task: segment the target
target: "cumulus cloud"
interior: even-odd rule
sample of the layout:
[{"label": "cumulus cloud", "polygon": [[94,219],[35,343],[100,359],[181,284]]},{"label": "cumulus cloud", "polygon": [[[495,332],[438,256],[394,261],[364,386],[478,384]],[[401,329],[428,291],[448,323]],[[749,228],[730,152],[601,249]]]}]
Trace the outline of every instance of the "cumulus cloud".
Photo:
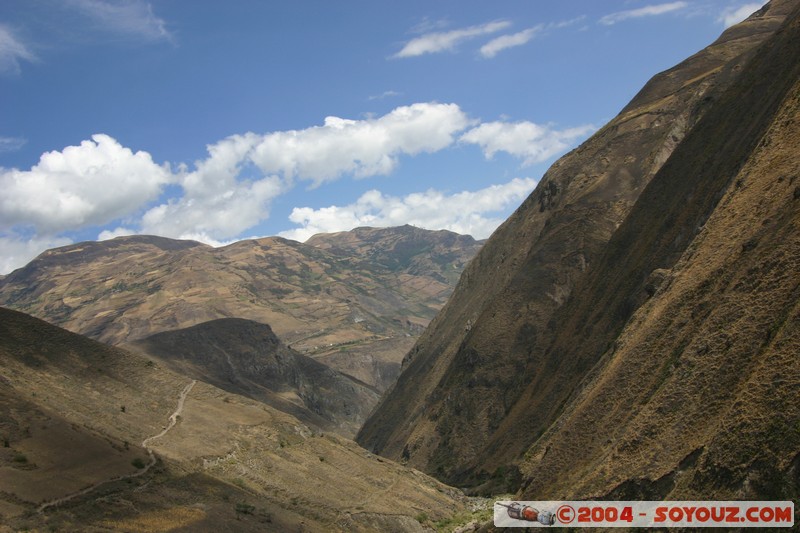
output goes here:
[{"label": "cumulus cloud", "polygon": [[134,235],[139,233],[135,230],[124,227],[119,227],[112,230],[104,230],[99,233],[97,239],[99,241],[103,241],[113,239],[119,237]]},{"label": "cumulus cloud", "polygon": [[400,107],[381,117],[359,120],[327,117],[323,125],[296,131],[275,132],[262,136],[254,147],[250,156],[254,164],[266,174],[280,174],[287,180],[296,177],[312,181],[316,187],[324,182],[334,180],[347,173],[359,177],[389,174],[396,166],[400,155],[415,155],[425,152],[436,152],[452,144],[457,134],[473,123],[457,104],[418,103]]},{"label": "cumulus cloud", "polygon": [[21,70],[21,61],[36,62],[37,58],[30,50],[15,34],[12,29],[4,25],[0,24],[0,74],[19,74]]},{"label": "cumulus cloud", "polygon": [[181,197],[149,209],[143,216],[141,222],[141,233],[154,234],[176,238],[197,240],[212,244],[217,241],[235,236],[258,223],[269,216],[269,207],[272,200],[285,191],[284,183],[275,175],[255,180],[238,181],[234,179],[223,179],[197,194],[187,192]]},{"label": "cumulus cloud", "polygon": [[102,0],[70,0],[69,4],[94,21],[97,26],[103,30],[147,41],[173,40],[173,35],[168,31],[165,21],[154,14],[150,4],[139,0],[124,0],[113,2]]},{"label": "cumulus cloud", "polygon": [[311,181],[314,187],[347,174],[358,178],[389,174],[397,164],[399,156],[438,151],[453,144],[457,134],[473,123],[455,104],[418,103],[410,106],[402,106],[380,117],[361,120],[327,117],[322,126],[315,126],[302,130],[280,131],[260,135],[252,133],[231,136],[208,147],[209,157],[195,163],[195,170],[181,174],[179,182],[183,190],[183,196],[149,209],[141,219],[142,232],[178,238],[190,238],[211,244],[234,237],[268,217],[271,202],[292,187],[297,180]]},{"label": "cumulus cloud", "polygon": [[718,21],[723,23],[725,28],[732,26],[744,20],[756,11],[762,8],[768,1],[764,0],[759,2],[753,2],[745,4],[739,7],[730,7],[725,9],[719,17]]},{"label": "cumulus cloud", "polygon": [[398,58],[414,57],[426,54],[452,51],[463,41],[490,34],[506,29],[511,23],[507,21],[495,21],[489,23],[443,32],[432,32],[424,34],[411,40],[393,57]]},{"label": "cumulus cloud", "polygon": [[74,243],[71,239],[64,237],[40,236],[24,237],[13,232],[8,232],[0,235],[0,269],[0,274],[6,274],[29,263],[31,260],[47,249],[68,245]]},{"label": "cumulus cloud", "polygon": [[[234,135],[208,146],[208,158],[195,162],[193,168],[180,164],[174,173],[168,164],[158,165],[147,152],[133,152],[108,135],[98,134],[78,145],[43,154],[38,163],[29,170],[0,169],[0,234],[8,243],[12,232],[23,228],[42,236],[52,236],[71,231],[121,222],[118,229],[102,231],[97,238],[103,239],[136,233],[156,234],[176,238],[189,238],[215,244],[233,238],[267,218],[273,200],[293,187],[298,180],[310,181],[315,186],[348,175],[360,178],[393,172],[401,156],[434,152],[455,144],[459,133],[475,123],[455,104],[419,103],[397,108],[383,116],[356,120],[328,116],[323,125],[299,130]],[[171,197],[154,206],[169,185]]]},{"label": "cumulus cloud", "polygon": [[172,175],[167,166],[158,166],[147,152],[140,151],[135,153],[107,135],[98,134],[78,145],[43,154],[37,165],[26,171],[15,169],[0,169],[0,188],[3,192],[0,202],[0,228],[9,229],[18,226],[32,226],[41,234],[49,234],[107,223],[135,212],[145,203],[154,199],[160,194],[163,186],[172,180]]},{"label": "cumulus cloud", "polygon": [[503,221],[507,210],[515,208],[535,188],[536,180],[529,178],[517,178],[505,184],[495,185],[476,191],[465,191],[450,195],[434,189],[401,197],[385,195],[376,190],[367,191],[355,203],[344,206],[332,206],[319,209],[304,207],[293,209],[289,219],[300,227],[279,234],[293,240],[304,241],[314,234],[349,230],[361,226],[386,227],[408,224],[427,229],[446,229],[463,234],[469,234],[478,239],[487,238]]},{"label": "cumulus cloud", "polygon": [[688,3],[684,1],[673,2],[646,6],[639,8],[612,13],[601,18],[599,22],[605,25],[612,25],[618,22],[629,19],[660,15],[679,10],[687,7]]},{"label": "cumulus cloud", "polygon": [[261,138],[257,134],[250,133],[229,137],[208,147],[209,157],[195,163],[195,170],[191,172],[184,171],[178,179],[184,194],[148,210],[141,218],[142,233],[155,234],[177,238],[188,238],[209,242],[234,236],[268,217],[270,202],[285,190],[286,185],[278,176],[270,175],[265,176],[254,170],[251,159],[254,148]]},{"label": "cumulus cloud", "polygon": [[[70,243],[64,233],[98,227],[98,239],[141,233],[196,240],[214,245],[225,244],[268,218],[273,200],[305,180],[313,187],[346,176],[360,178],[391,173],[402,157],[439,151],[459,143],[478,144],[489,159],[502,150],[532,165],[566,149],[572,141],[594,129],[590,126],[561,130],[526,122],[493,122],[479,125],[454,104],[420,103],[398,107],[385,115],[357,120],[328,116],[322,125],[299,130],[233,135],[208,146],[208,156],[190,165],[157,164],[146,151],[134,152],[106,134],[97,134],[77,145],[45,153],[30,170],[0,169],[0,246],[8,269],[23,264],[46,247]],[[302,240],[314,233],[347,229],[361,225],[383,226],[409,224],[432,229],[444,228],[484,238],[501,222],[508,207],[522,200],[536,184],[533,179],[519,179],[479,191],[450,194],[434,190],[398,197],[386,196],[375,190],[365,194],[354,204],[317,209],[297,207],[289,219],[299,226],[283,235]],[[20,235],[35,235],[28,240]]]},{"label": "cumulus cloud", "polygon": [[517,33],[500,36],[490,41],[480,48],[481,55],[486,58],[491,58],[495,56],[501,51],[510,48],[523,45],[530,41],[533,37],[543,29],[543,25],[537,25],[537,26],[529,28]]},{"label": "cumulus cloud", "polygon": [[557,130],[547,125],[541,125],[525,121],[513,123],[505,122],[492,122],[484,123],[468,131],[460,137],[460,142],[476,144],[481,147],[487,159],[491,159],[498,152],[505,152],[522,159],[524,166],[542,162],[568,149],[576,140],[589,134],[595,130],[595,126],[587,125],[561,130]]}]

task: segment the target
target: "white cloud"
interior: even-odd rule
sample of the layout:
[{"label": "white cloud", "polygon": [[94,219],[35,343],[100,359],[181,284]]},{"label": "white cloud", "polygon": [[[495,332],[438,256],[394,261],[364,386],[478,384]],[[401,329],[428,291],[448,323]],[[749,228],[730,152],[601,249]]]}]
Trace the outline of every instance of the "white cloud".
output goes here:
[{"label": "white cloud", "polygon": [[426,54],[454,50],[458,44],[466,40],[493,33],[500,31],[509,27],[511,23],[507,21],[495,21],[489,23],[460,29],[443,32],[433,32],[425,34],[411,40],[396,54],[392,57],[399,58],[414,57]]},{"label": "white cloud", "polygon": [[261,138],[255,134],[250,133],[228,137],[208,147],[209,155],[207,159],[196,162],[194,172],[182,172],[179,181],[184,193],[180,196],[150,209],[143,215],[141,222],[142,232],[176,238],[195,238],[199,235],[205,235],[204,242],[234,236],[268,217],[270,202],[285,190],[285,185],[279,177],[271,175],[265,176],[253,171],[250,159],[254,147]]},{"label": "white cloud", "polygon": [[402,197],[387,196],[376,190],[369,191],[361,196],[355,203],[344,206],[333,206],[317,209],[306,207],[293,209],[289,219],[300,227],[280,233],[282,237],[303,241],[315,234],[349,230],[361,226],[385,227],[409,224],[431,230],[445,229],[463,234],[469,234],[478,239],[487,238],[505,219],[507,210],[515,208],[535,188],[536,180],[529,178],[517,178],[505,184],[495,185],[476,191],[465,191],[450,195],[433,189],[420,193],[415,193]]},{"label": "white cloud", "polygon": [[[46,236],[122,221],[123,226],[99,233],[100,239],[136,233],[154,234],[177,238],[189,238],[216,245],[233,238],[267,218],[272,201],[292,187],[297,180],[307,180],[316,186],[347,174],[358,178],[391,173],[401,156],[441,150],[455,143],[458,134],[474,123],[456,104],[419,103],[397,108],[381,117],[358,120],[328,117],[323,125],[302,130],[273,132],[262,135],[251,133],[230,136],[208,147],[208,158],[195,162],[193,170],[182,164],[174,174],[168,164],[157,165],[147,152],[133,152],[108,135],[98,134],[80,144],[44,154],[30,170],[0,169],[0,237],[21,229]],[[164,192],[167,185],[177,186],[178,194],[157,205],[151,204]]]},{"label": "white cloud", "polygon": [[503,122],[494,122],[484,123],[468,131],[460,137],[460,142],[477,144],[481,147],[486,158],[490,159],[498,152],[506,152],[516,157],[523,159],[523,165],[529,165],[541,162],[568,149],[576,140],[589,134],[595,130],[594,126],[588,125],[562,130],[556,130],[547,125],[540,125],[530,122],[524,121],[515,123]]},{"label": "white cloud", "polygon": [[122,0],[114,2],[103,0],[70,0],[69,4],[76,8],[95,22],[98,27],[104,30],[148,41],[173,40],[173,36],[167,29],[165,21],[154,14],[150,4],[139,0]]},{"label": "white cloud", "polygon": [[14,137],[0,137],[0,153],[13,152],[18,150],[26,144],[27,140],[22,138]]},{"label": "white cloud", "polygon": [[358,178],[390,173],[396,167],[398,156],[438,151],[453,144],[457,134],[472,123],[456,104],[419,103],[400,107],[381,117],[361,120],[327,117],[323,125],[300,130],[274,132],[261,135],[250,133],[232,136],[208,147],[209,158],[195,163],[196,171],[183,173],[179,180],[184,192],[181,197],[149,209],[141,219],[142,232],[178,238],[191,238],[212,244],[237,235],[268,217],[271,201],[292,187],[296,179],[311,181],[314,187],[348,174]]},{"label": "white cloud", "polygon": [[748,3],[737,8],[733,7],[726,8],[719,17],[718,21],[723,23],[725,28],[732,26],[744,20],[756,11],[762,8],[768,1],[764,0],[759,2],[754,2]]},{"label": "white cloud", "polygon": [[6,274],[25,265],[45,250],[57,247],[68,245],[74,243],[71,239],[63,237],[58,237],[46,236],[42,237],[36,236],[25,238],[12,232],[0,233],[0,267],[0,274]]},{"label": "white cloud", "polygon": [[372,95],[367,98],[371,101],[374,100],[381,100],[387,98],[395,97],[403,95],[402,93],[397,91],[392,90],[388,90],[378,95]]},{"label": "white cloud", "polygon": [[[186,193],[182,197],[149,209],[143,216],[141,222],[141,232],[147,234],[155,234],[174,238],[198,240],[211,243],[220,239],[231,238],[267,218],[271,201],[285,191],[285,184],[276,176],[269,176],[262,179],[239,181],[234,178],[220,180],[198,193],[191,193],[185,188]],[[191,173],[186,179],[193,179]]]},{"label": "white cloud", "polygon": [[544,25],[538,25],[514,34],[505,35],[495,38],[480,48],[481,55],[486,58],[491,58],[501,51],[509,48],[523,45],[530,41],[533,37],[543,29]]},{"label": "white cloud", "polygon": [[456,104],[419,103],[400,107],[381,117],[360,120],[326,117],[324,125],[297,131],[276,132],[262,136],[249,156],[264,174],[282,174],[285,179],[297,178],[313,181],[315,186],[337,179],[344,174],[351,174],[358,178],[388,174],[396,167],[400,154],[415,155],[425,152],[435,152],[450,146],[458,133],[473,123]]},{"label": "white cloud", "polygon": [[409,31],[412,33],[421,34],[433,33],[438,30],[442,30],[450,25],[450,22],[446,19],[433,20],[429,17],[425,17]]},{"label": "white cloud", "polygon": [[688,3],[684,1],[675,2],[651,5],[635,9],[616,12],[602,17],[599,22],[605,25],[612,25],[627,19],[661,15],[688,7]]},{"label": "white cloud", "polygon": [[13,169],[0,169],[0,188],[3,192],[0,202],[0,228],[10,229],[16,226],[33,226],[41,234],[49,234],[96,225],[101,225],[131,214],[159,195],[163,186],[173,179],[168,167],[155,164],[149,153],[141,151],[134,153],[107,135],[98,134],[78,145],[43,154],[38,163],[28,171]]},{"label": "white cloud", "polygon": [[29,49],[14,33],[10,28],[4,25],[0,24],[0,74],[19,74],[21,70],[20,61],[36,62],[37,58]]},{"label": "white cloud", "polygon": [[104,230],[99,233],[97,239],[99,241],[103,241],[125,236],[135,235],[139,233],[135,230],[128,228],[123,227],[119,227],[113,230]]}]

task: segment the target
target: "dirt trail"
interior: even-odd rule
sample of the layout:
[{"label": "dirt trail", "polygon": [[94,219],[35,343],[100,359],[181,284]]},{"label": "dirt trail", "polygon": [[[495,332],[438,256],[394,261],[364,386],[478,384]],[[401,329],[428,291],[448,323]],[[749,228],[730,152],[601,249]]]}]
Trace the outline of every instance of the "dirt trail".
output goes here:
[{"label": "dirt trail", "polygon": [[157,460],[155,454],[149,445],[152,441],[162,437],[176,425],[177,421],[183,410],[186,398],[193,387],[196,383],[196,379],[186,385],[180,394],[176,410],[170,415],[168,424],[163,429],[160,433],[146,438],[142,442],[141,446],[145,448],[150,458],[150,460],[145,467],[132,474],[119,476],[96,483],[79,491],[75,492],[63,497],[44,503],[37,508],[37,512],[41,513],[47,509],[61,504],[80,496],[87,494],[99,487],[108,483],[139,477],[145,474],[156,464]]}]

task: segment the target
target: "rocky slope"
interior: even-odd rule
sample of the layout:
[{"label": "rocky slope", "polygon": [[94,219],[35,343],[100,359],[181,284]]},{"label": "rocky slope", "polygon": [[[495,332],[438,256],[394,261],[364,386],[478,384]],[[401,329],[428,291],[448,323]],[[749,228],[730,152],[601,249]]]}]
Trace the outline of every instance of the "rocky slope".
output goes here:
[{"label": "rocky slope", "polygon": [[295,418],[270,407],[179,374],[147,358],[82,337],[23,314],[0,307],[0,517],[0,531],[302,531],[422,531],[421,522],[446,519],[466,508],[463,495],[419,472],[375,456],[336,435],[316,433]]},{"label": "rocky slope", "polygon": [[219,319],[178,330],[159,333],[124,346],[144,353],[164,366],[178,373],[203,381],[225,390],[263,402],[279,410],[293,415],[311,427],[327,431],[335,431],[347,437],[353,436],[378,400],[378,391],[355,379],[334,370],[326,365],[292,350],[279,341],[269,326],[244,319]]},{"label": "rocky slope", "polygon": [[243,318],[270,325],[281,339],[302,353],[316,357],[381,389],[394,379],[404,353],[451,293],[457,275],[482,245],[472,239],[447,232],[432,232],[409,227],[359,230],[351,235],[315,236],[309,245],[278,238],[244,241],[216,249],[199,243],[146,236],[124,237],[102,242],[87,242],[48,251],[0,281],[0,303],[112,345],[143,338],[154,333],[183,328],[219,318]]},{"label": "rocky slope", "polygon": [[[798,1],[776,0],[681,65],[654,77],[619,115],[583,145],[554,164],[525,203],[492,237],[464,272],[453,295],[405,359],[403,373],[356,438],[369,449],[426,470],[450,482],[480,485],[487,491],[524,486],[521,496],[537,499],[629,494],[624,487],[644,487],[698,463],[697,475],[688,485],[650,495],[709,496],[703,492],[717,482],[729,495],[748,478],[742,473],[755,461],[777,465],[766,476],[792,476],[797,450],[797,412],[792,408],[769,429],[776,405],[762,392],[747,392],[767,370],[770,359],[787,373],[767,378],[779,398],[797,397],[797,368],[786,356],[798,352],[796,321],[797,283],[797,193],[796,97],[793,86],[798,80],[796,33]],[[691,261],[696,270],[686,277],[689,299],[654,299],[669,287],[680,261]],[[734,211],[728,197],[754,186],[756,171],[761,185]],[[711,239],[707,223],[717,216],[728,221]],[[649,336],[639,331],[645,322],[653,326]],[[704,243],[710,247],[706,255],[694,255]],[[753,452],[769,442],[768,453]]]},{"label": "rocky slope", "polygon": [[[554,424],[527,454],[523,495],[536,497],[562,494],[639,499],[739,499],[792,500],[800,496],[800,307],[800,47],[800,6],[785,26],[766,44],[654,178],[560,317],[564,325],[550,348],[562,361],[550,367],[551,380],[579,369],[584,383],[576,388]],[[524,413],[548,401],[530,386],[506,421],[511,426],[528,417]],[[498,450],[518,449],[521,439],[510,434],[494,442]]]}]

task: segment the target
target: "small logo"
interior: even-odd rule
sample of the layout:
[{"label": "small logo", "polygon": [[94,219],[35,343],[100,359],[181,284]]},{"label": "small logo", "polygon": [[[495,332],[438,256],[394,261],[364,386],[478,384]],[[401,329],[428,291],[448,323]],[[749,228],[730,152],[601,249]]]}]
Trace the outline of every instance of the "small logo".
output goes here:
[{"label": "small logo", "polygon": [[537,522],[543,525],[553,525],[555,522],[555,514],[549,511],[541,511],[531,506],[523,505],[518,502],[513,502],[507,505],[497,501],[497,505],[507,508],[507,513],[510,518],[530,522]]}]

